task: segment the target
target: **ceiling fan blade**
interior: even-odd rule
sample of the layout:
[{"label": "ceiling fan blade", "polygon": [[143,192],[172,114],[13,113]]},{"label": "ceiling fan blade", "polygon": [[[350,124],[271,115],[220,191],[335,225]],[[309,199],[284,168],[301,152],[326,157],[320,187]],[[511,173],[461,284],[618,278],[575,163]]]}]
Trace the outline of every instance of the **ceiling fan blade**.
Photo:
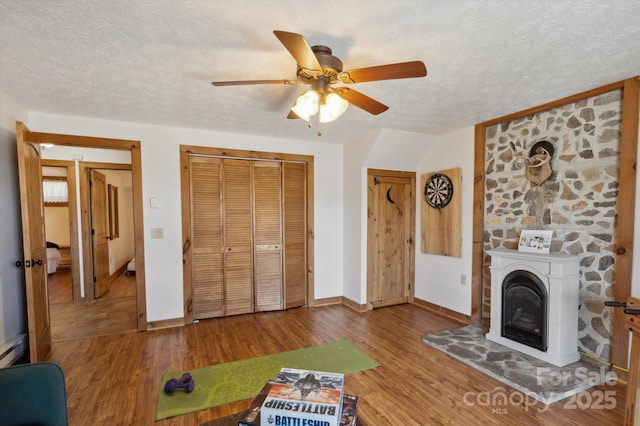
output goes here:
[{"label": "ceiling fan blade", "polygon": [[291,110],[289,110],[289,115],[288,113],[287,119],[300,119],[300,117]]},{"label": "ceiling fan blade", "polygon": [[274,84],[293,85],[298,85],[303,83],[293,80],[247,80],[243,81],[216,81],[212,82],[212,85],[217,86],[225,86],[246,85]]},{"label": "ceiling fan blade", "polygon": [[396,79],[422,77],[427,76],[427,70],[425,64],[419,61],[406,62],[356,69],[342,72],[337,75],[337,80],[346,84],[374,81]]},{"label": "ceiling fan blade", "polygon": [[317,59],[313,51],[312,51],[305,38],[301,35],[294,33],[275,30],[274,34],[291,54],[301,68],[317,72],[319,75],[322,74],[322,68]]},{"label": "ceiling fan blade", "polygon": [[359,92],[355,90],[344,87],[341,87],[336,89],[340,97],[352,104],[374,115],[377,115],[387,110],[389,107]]}]

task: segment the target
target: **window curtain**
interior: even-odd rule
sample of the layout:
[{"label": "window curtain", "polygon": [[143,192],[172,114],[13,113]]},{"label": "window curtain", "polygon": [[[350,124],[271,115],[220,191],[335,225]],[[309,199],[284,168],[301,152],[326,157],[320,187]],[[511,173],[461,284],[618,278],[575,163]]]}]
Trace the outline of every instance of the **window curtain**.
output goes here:
[{"label": "window curtain", "polygon": [[46,203],[68,203],[68,187],[66,181],[54,180],[43,180],[43,201]]}]

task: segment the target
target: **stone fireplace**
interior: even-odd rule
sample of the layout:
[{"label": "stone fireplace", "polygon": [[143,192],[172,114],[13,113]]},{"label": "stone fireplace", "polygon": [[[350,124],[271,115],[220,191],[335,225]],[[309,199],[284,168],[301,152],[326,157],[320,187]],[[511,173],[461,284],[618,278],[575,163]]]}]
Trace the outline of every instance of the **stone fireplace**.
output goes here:
[{"label": "stone fireplace", "polygon": [[485,338],[557,366],[561,367],[579,360],[578,345],[578,325],[580,257],[559,253],[544,254],[521,252],[514,250],[492,250],[487,252],[491,257],[491,306],[490,329]]},{"label": "stone fireplace", "polygon": [[[613,298],[617,266],[615,261],[618,238],[616,231],[617,206],[618,200],[622,103],[622,91],[615,90],[491,126],[486,128],[485,165],[483,256],[483,325],[488,331],[492,310],[489,250],[517,249],[521,230],[554,230],[550,252],[580,256],[580,275],[578,334],[579,350],[606,360],[610,360],[613,326],[612,309],[604,307],[604,302]],[[539,187],[526,178],[526,168],[515,157],[511,144],[515,145],[515,152],[529,154],[533,146],[541,140],[552,141],[555,152],[551,161],[552,175]]]}]

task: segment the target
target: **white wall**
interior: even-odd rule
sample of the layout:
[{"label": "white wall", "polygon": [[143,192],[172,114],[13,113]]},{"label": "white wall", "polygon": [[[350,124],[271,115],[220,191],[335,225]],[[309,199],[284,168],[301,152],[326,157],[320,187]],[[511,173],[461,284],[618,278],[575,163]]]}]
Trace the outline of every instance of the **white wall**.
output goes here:
[{"label": "white wall", "polygon": [[[462,169],[462,207],[462,254],[460,258],[420,253],[421,243],[419,239],[421,234],[420,217],[422,206],[424,202],[424,188],[418,188],[419,200],[417,204],[416,249],[416,284],[415,297],[466,315],[471,315],[471,284],[473,205],[474,143],[474,127],[469,127],[440,137],[438,143],[430,144],[428,149],[419,165],[418,180],[420,185],[420,174],[428,173],[458,167]],[[461,275],[466,275],[466,285],[460,285]]]},{"label": "white wall", "polygon": [[[343,192],[342,145],[332,144],[329,137],[320,137],[317,142],[309,142],[181,128],[168,127],[31,112],[29,116],[31,131],[136,140],[141,141],[144,218],[147,312],[148,322],[183,317],[182,248],[179,146],[182,144],[310,155],[314,155],[315,169],[314,179],[315,261],[315,298],[328,298],[343,295]],[[164,239],[151,239],[150,228],[163,228]],[[151,197],[159,198],[159,208],[151,209],[149,203]]]},{"label": "white wall", "polygon": [[366,169],[363,165],[378,136],[379,132],[373,132],[354,141],[345,146],[343,167],[344,171],[344,276],[344,296],[350,300],[360,303],[366,303],[366,247],[367,225],[366,216],[362,216],[363,208],[366,213],[367,206],[366,199]]},{"label": "white wall", "polygon": [[107,185],[113,185],[117,187],[118,203],[118,219],[119,237],[114,239],[110,239],[108,243],[109,249],[109,274],[113,274],[121,267],[129,262],[135,255],[134,231],[133,222],[133,204],[132,181],[132,172],[123,170],[114,170],[98,169],[99,172],[105,175]]},{"label": "white wall", "polygon": [[[89,162],[97,162],[123,164],[131,164],[131,156],[129,151],[104,149],[98,148],[72,147],[70,146],[53,146],[42,151],[42,159],[73,161],[75,160]],[[47,132],[43,130],[42,133],[57,133],[55,132]],[[76,183],[77,188],[79,188],[79,183]]]},{"label": "white wall", "polygon": [[46,241],[55,243],[61,246],[70,247],[69,209],[68,206],[61,207],[45,206],[44,211],[45,229]]}]

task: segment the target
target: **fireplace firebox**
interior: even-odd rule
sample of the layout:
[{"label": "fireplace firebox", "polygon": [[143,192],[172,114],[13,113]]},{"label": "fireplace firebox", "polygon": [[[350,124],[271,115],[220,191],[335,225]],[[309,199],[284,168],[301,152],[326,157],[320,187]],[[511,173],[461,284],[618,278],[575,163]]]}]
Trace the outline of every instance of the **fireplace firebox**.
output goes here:
[{"label": "fireplace firebox", "polygon": [[578,345],[578,327],[580,256],[556,253],[532,253],[503,249],[486,252],[491,256],[491,286],[490,329],[485,338],[552,364],[561,367],[579,360]]},{"label": "fireplace firebox", "polygon": [[547,348],[547,292],[541,280],[533,273],[523,270],[517,270],[508,274],[503,281],[502,290],[502,336],[545,352]]}]

